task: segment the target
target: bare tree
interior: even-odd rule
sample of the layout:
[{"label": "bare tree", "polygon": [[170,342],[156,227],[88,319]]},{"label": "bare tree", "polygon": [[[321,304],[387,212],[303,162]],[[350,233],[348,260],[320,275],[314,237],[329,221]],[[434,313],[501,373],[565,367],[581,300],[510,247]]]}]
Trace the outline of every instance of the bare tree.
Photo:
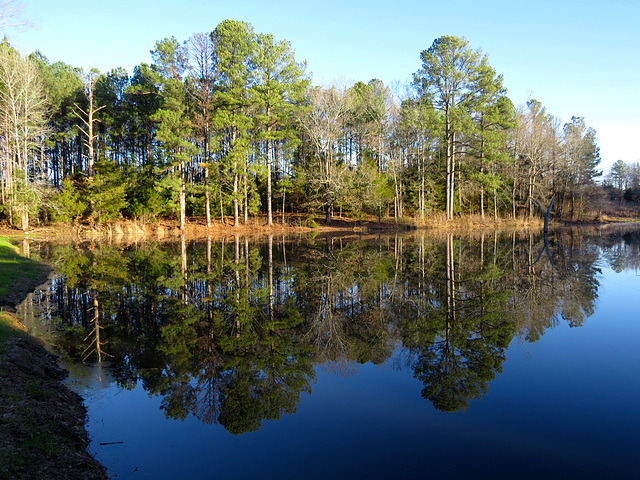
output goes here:
[{"label": "bare tree", "polygon": [[22,228],[26,230],[29,225],[29,212],[37,207],[39,191],[35,183],[37,175],[35,158],[46,131],[46,105],[42,91],[42,87],[35,63],[22,57],[19,53],[4,43],[0,48],[0,143],[4,154],[1,184],[2,201],[9,205],[9,216],[12,221],[13,209],[19,212]]},{"label": "bare tree", "polygon": [[214,60],[214,46],[210,35],[205,33],[196,33],[186,43],[189,63],[188,68],[189,75],[188,92],[194,99],[196,104],[195,125],[201,139],[203,147],[203,161],[200,165],[203,169],[205,185],[205,207],[207,228],[211,228],[211,203],[209,171],[211,164],[211,128],[214,106],[214,96],[216,77],[216,66]]},{"label": "bare tree", "polygon": [[558,120],[553,116],[547,113],[546,109],[537,100],[529,100],[527,104],[527,111],[521,108],[517,115],[519,125],[518,154],[527,172],[526,198],[529,204],[529,217],[533,217],[535,209],[534,199],[539,197],[550,198],[552,185],[545,185],[544,179],[553,176],[548,174],[552,172],[559,150]]},{"label": "bare tree", "polygon": [[0,29],[14,28],[29,27],[30,23],[21,19],[23,7],[22,3],[15,0],[0,0]]},{"label": "bare tree", "polygon": [[300,116],[300,122],[304,131],[311,143],[315,154],[312,160],[307,166],[307,173],[310,185],[316,193],[317,198],[322,198],[321,203],[325,209],[327,224],[331,221],[332,209],[334,204],[344,190],[348,179],[347,169],[343,161],[339,157],[339,141],[344,131],[348,109],[345,89],[333,86],[328,88],[318,87],[312,88],[309,93],[311,106],[309,110]]},{"label": "bare tree", "polygon": [[85,124],[86,130],[81,127],[79,127],[87,138],[85,144],[88,150],[87,173],[89,177],[93,176],[95,158],[94,149],[94,140],[98,137],[94,133],[94,126],[95,120],[94,115],[100,110],[105,107],[104,105],[97,108],[94,107],[94,93],[95,85],[99,77],[99,71],[91,68],[83,75],[85,95],[88,101],[88,106],[86,111],[76,104],[74,104],[75,108],[74,112],[77,117]]}]

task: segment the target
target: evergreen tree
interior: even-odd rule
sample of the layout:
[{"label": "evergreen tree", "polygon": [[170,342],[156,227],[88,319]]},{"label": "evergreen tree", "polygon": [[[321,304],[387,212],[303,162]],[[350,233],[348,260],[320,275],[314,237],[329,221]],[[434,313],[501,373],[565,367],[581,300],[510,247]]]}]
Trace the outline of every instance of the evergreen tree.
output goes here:
[{"label": "evergreen tree", "polygon": [[442,132],[445,145],[446,176],[445,183],[446,219],[453,219],[456,178],[458,144],[469,115],[477,106],[482,88],[483,76],[488,67],[487,57],[479,50],[472,50],[464,37],[443,36],[435,40],[431,47],[420,54],[424,66],[414,74],[414,83],[420,95],[429,100],[442,114]]},{"label": "evergreen tree", "polygon": [[168,174],[167,179],[177,186],[179,205],[180,227],[184,232],[186,213],[186,165],[196,150],[191,140],[192,124],[187,110],[186,93],[182,78],[186,68],[186,61],[184,49],[172,38],[157,42],[156,47],[152,54],[154,58],[154,69],[162,98],[161,106],[151,118],[157,122],[157,138],[161,143],[166,163],[163,167]]},{"label": "evergreen tree", "polygon": [[[219,24],[211,35],[215,50],[215,58],[219,74],[219,92],[216,99],[216,109],[214,117],[214,125],[224,132],[223,147],[224,157],[232,176],[233,194],[234,226],[239,226],[239,201],[244,197],[244,212],[246,224],[248,213],[248,178],[247,157],[250,145],[250,132],[253,122],[251,115],[254,99],[254,69],[256,49],[256,36],[250,23],[226,20]],[[244,180],[244,195],[240,194],[240,179]]]},{"label": "evergreen tree", "polygon": [[485,194],[487,189],[493,193],[494,215],[497,218],[497,193],[503,181],[498,172],[498,166],[507,162],[508,153],[505,149],[508,129],[515,127],[515,110],[512,103],[506,95],[506,89],[502,86],[503,79],[501,75],[497,75],[494,69],[485,64],[481,74],[479,93],[473,114],[473,120],[469,134],[469,154],[477,160],[474,170],[470,174],[473,183],[479,187],[479,208],[481,216],[484,220],[485,212]]},{"label": "evergreen tree", "polygon": [[309,83],[308,79],[304,77],[306,64],[296,62],[291,45],[286,41],[277,42],[272,35],[260,34],[257,38],[257,45],[255,65],[255,76],[254,97],[257,109],[256,120],[258,139],[262,141],[264,156],[266,160],[267,172],[266,178],[267,184],[267,224],[272,225],[272,182],[274,158],[276,151],[276,145],[286,142],[291,146],[296,144],[298,139],[294,127],[294,120],[296,112]]}]

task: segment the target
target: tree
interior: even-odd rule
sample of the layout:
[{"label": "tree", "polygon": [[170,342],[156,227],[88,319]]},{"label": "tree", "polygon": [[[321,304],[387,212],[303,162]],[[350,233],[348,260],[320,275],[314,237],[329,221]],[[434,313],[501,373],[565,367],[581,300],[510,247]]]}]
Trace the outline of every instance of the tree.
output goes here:
[{"label": "tree", "polygon": [[119,165],[130,165],[133,158],[132,143],[127,141],[129,124],[133,117],[133,106],[127,93],[130,83],[130,79],[126,70],[122,68],[116,68],[98,78],[95,87],[95,100],[98,105],[104,106],[100,111],[98,117],[98,147],[101,152],[100,157],[110,160]]},{"label": "tree", "polygon": [[309,184],[317,201],[325,208],[326,222],[330,223],[334,204],[346,190],[348,177],[345,164],[338,156],[339,148],[338,142],[343,133],[348,109],[345,90],[334,86],[328,88],[314,87],[309,91],[310,108],[299,116],[300,123],[313,148],[313,157],[309,159],[306,168]]},{"label": "tree", "polygon": [[437,173],[437,166],[434,160],[438,146],[437,141],[437,114],[430,102],[424,98],[407,98],[402,102],[394,127],[394,143],[395,149],[400,151],[399,155],[408,166],[406,186],[416,199],[416,208],[420,221],[425,221],[427,210],[435,206],[436,188],[434,177]]},{"label": "tree", "polygon": [[627,166],[623,160],[617,160],[611,168],[609,173],[608,178],[617,191],[618,195],[620,201],[622,201],[622,195],[627,185]]},{"label": "tree", "polygon": [[216,98],[215,125],[223,131],[225,135],[223,150],[228,161],[233,179],[234,226],[239,226],[240,179],[244,179],[244,206],[245,222],[247,221],[248,211],[247,158],[250,143],[249,134],[253,121],[250,114],[253,106],[254,65],[256,41],[253,29],[250,23],[226,20],[219,24],[211,35],[214,46],[219,75],[219,92]]},{"label": "tree", "polygon": [[96,175],[89,182],[91,205],[91,215],[94,221],[99,224],[115,220],[121,217],[121,212],[126,206],[124,179],[113,162],[105,161],[96,162]]},{"label": "tree", "polygon": [[[393,181],[394,220],[402,217],[402,166],[396,157],[391,154],[390,143],[390,119],[397,110],[391,96],[390,90],[380,79],[372,79],[366,84],[358,82],[347,90],[347,100],[349,108],[346,117],[346,134],[348,138],[347,154],[345,162],[353,168],[354,160],[357,170],[368,168],[370,162],[374,162],[378,176],[385,174]],[[378,189],[377,196],[378,200],[376,208],[386,205],[386,200],[381,201],[380,193],[388,188]],[[374,172],[362,172],[361,178],[367,177]],[[380,217],[382,212],[378,210],[376,214]]]},{"label": "tree", "polygon": [[355,143],[356,155],[356,161],[358,165],[368,157],[375,160],[379,170],[383,167],[382,162],[383,144],[385,121],[387,116],[390,96],[389,90],[379,79],[373,79],[366,84],[362,82],[355,83],[348,91],[349,112],[348,117],[348,127]]},{"label": "tree", "polygon": [[272,185],[273,161],[276,143],[285,141],[291,144],[297,143],[297,136],[294,127],[295,112],[310,82],[304,76],[306,64],[296,62],[294,54],[288,41],[277,42],[272,35],[260,34],[257,38],[257,44],[255,66],[255,82],[254,90],[257,109],[256,122],[259,134],[258,138],[263,142],[267,168],[267,224],[272,226]]},{"label": "tree", "polygon": [[180,229],[184,232],[186,212],[186,192],[185,177],[186,163],[196,151],[190,140],[192,129],[190,119],[187,113],[186,94],[182,80],[186,67],[185,51],[174,38],[157,41],[155,50],[151,52],[155,61],[154,65],[163,101],[161,108],[151,117],[158,123],[157,138],[161,143],[166,156],[169,171],[176,168],[179,184],[178,189],[180,216]]},{"label": "tree", "polygon": [[132,117],[130,121],[129,141],[133,143],[135,165],[140,168],[144,176],[149,177],[155,173],[151,171],[154,163],[154,153],[156,126],[153,117],[161,106],[162,100],[160,92],[160,80],[152,67],[144,62],[135,67],[129,86],[126,91],[132,110]]},{"label": "tree", "polygon": [[430,48],[421,52],[422,68],[414,74],[414,84],[420,95],[428,100],[442,115],[442,132],[445,145],[446,178],[445,183],[446,220],[452,219],[454,214],[457,150],[458,141],[469,113],[475,109],[482,86],[482,75],[488,67],[487,58],[480,50],[472,50],[464,37],[444,36],[435,40]]},{"label": "tree", "polygon": [[387,175],[379,172],[374,160],[369,159],[363,162],[354,174],[353,187],[356,197],[356,201],[355,210],[363,213],[368,210],[372,211],[377,217],[379,222],[381,222],[383,213],[389,202],[393,200],[394,196],[391,182]]},{"label": "tree", "polygon": [[21,3],[15,0],[0,0],[0,29],[23,27],[29,26],[29,22],[23,21],[20,19],[23,7]]},{"label": "tree", "polygon": [[4,167],[0,184],[2,203],[8,206],[10,222],[12,221],[14,210],[18,213],[22,229],[29,229],[30,214],[36,213],[42,192],[37,184],[44,177],[43,164],[37,165],[35,155],[40,151],[46,130],[46,105],[36,63],[28,58],[24,58],[4,41],[0,46],[0,139],[2,146]]},{"label": "tree", "polygon": [[[570,217],[573,221],[577,202],[582,209],[584,202],[584,196],[588,187],[595,185],[595,179],[603,173],[597,170],[600,161],[600,157],[595,130],[587,126],[583,118],[573,116],[570,123],[565,124],[563,128],[561,166],[558,173],[557,183],[559,187],[561,198],[564,202],[566,196],[571,206]],[[562,213],[565,205],[561,205]]]},{"label": "tree", "polygon": [[517,155],[522,162],[522,166],[526,172],[525,196],[529,206],[529,217],[533,217],[535,208],[534,199],[538,197],[550,198],[552,194],[552,173],[555,166],[558,149],[558,142],[557,121],[555,117],[549,114],[539,101],[532,99],[527,102],[527,110],[518,111]]},{"label": "tree", "polygon": [[48,137],[45,144],[49,165],[48,177],[52,179],[53,187],[60,188],[65,177],[72,174],[81,169],[81,156],[79,152],[82,148],[77,148],[80,142],[77,125],[79,119],[75,113],[75,105],[83,102],[86,98],[84,94],[84,88],[79,69],[75,69],[69,65],[62,62],[50,64],[46,58],[38,52],[30,56],[37,63],[39,76],[43,84],[44,95],[47,100]]},{"label": "tree", "polygon": [[88,104],[86,111],[81,108],[78,104],[75,104],[75,115],[84,123],[86,130],[82,127],[78,127],[86,137],[85,144],[87,148],[87,158],[86,173],[89,178],[93,177],[95,159],[94,146],[94,142],[97,136],[94,132],[95,114],[106,106],[94,107],[94,92],[96,83],[100,75],[98,70],[90,68],[83,76],[84,90]]},{"label": "tree", "polygon": [[203,33],[196,33],[188,40],[186,45],[188,57],[188,78],[187,89],[195,104],[194,125],[202,142],[202,152],[203,160],[200,164],[204,170],[205,212],[207,229],[211,227],[211,210],[210,169],[212,158],[211,144],[212,138],[212,122],[214,114],[214,99],[217,77],[214,45],[210,35]]},{"label": "tree", "polygon": [[472,174],[479,187],[479,207],[481,218],[485,218],[485,189],[493,190],[494,217],[497,217],[497,190],[501,183],[496,167],[504,162],[508,155],[505,148],[508,129],[515,125],[515,110],[511,101],[506,96],[506,90],[503,86],[503,79],[501,75],[497,75],[494,69],[485,64],[481,73],[478,101],[470,134],[470,154],[478,160],[477,169]]}]

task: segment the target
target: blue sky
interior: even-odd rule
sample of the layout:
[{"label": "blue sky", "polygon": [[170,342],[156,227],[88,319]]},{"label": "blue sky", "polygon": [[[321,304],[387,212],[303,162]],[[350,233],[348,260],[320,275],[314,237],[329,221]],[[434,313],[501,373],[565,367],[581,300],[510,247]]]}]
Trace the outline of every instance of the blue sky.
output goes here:
[{"label": "blue sky", "polygon": [[324,0],[319,2],[239,0],[173,0],[112,0],[100,3],[83,0],[22,0],[24,17],[34,24],[33,29],[6,32],[14,45],[24,53],[39,50],[53,62],[61,60],[76,67],[95,67],[104,72],[122,66],[130,72],[140,63],[151,61],[150,52],[157,40],[173,36],[182,41],[197,32],[210,32],[226,18],[251,22],[256,30],[290,41],[299,61],[305,60],[316,84],[330,83],[336,80],[363,81],[378,78],[390,85],[407,83],[420,67],[420,53],[441,35],[465,36],[473,49],[481,48],[497,72],[503,75],[510,97],[517,106],[535,97],[564,123],[574,116],[582,116],[598,133],[603,168],[607,170],[618,159],[630,162],[640,161],[640,95],[637,84],[640,77],[640,2],[629,0],[478,1],[377,1]]}]

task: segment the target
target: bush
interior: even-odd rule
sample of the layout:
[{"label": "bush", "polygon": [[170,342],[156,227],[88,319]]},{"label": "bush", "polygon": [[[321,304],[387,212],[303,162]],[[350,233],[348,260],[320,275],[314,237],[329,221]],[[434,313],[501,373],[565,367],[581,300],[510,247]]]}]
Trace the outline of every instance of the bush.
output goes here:
[{"label": "bush", "polygon": [[308,215],[305,221],[305,223],[308,228],[312,228],[314,229],[318,227],[317,223],[315,221],[315,217],[313,214],[309,214],[311,215]]},{"label": "bush", "polygon": [[125,209],[127,205],[125,193],[125,186],[121,175],[116,170],[113,164],[108,162],[100,162],[96,167],[96,174],[88,181],[90,194],[91,206],[91,216],[97,224],[108,222],[116,219],[122,216],[121,211]]},{"label": "bush", "polygon": [[77,179],[67,178],[62,181],[62,189],[53,196],[51,205],[52,219],[55,221],[70,223],[83,217],[87,211],[89,204],[87,200],[87,196],[86,185],[83,178]]}]

